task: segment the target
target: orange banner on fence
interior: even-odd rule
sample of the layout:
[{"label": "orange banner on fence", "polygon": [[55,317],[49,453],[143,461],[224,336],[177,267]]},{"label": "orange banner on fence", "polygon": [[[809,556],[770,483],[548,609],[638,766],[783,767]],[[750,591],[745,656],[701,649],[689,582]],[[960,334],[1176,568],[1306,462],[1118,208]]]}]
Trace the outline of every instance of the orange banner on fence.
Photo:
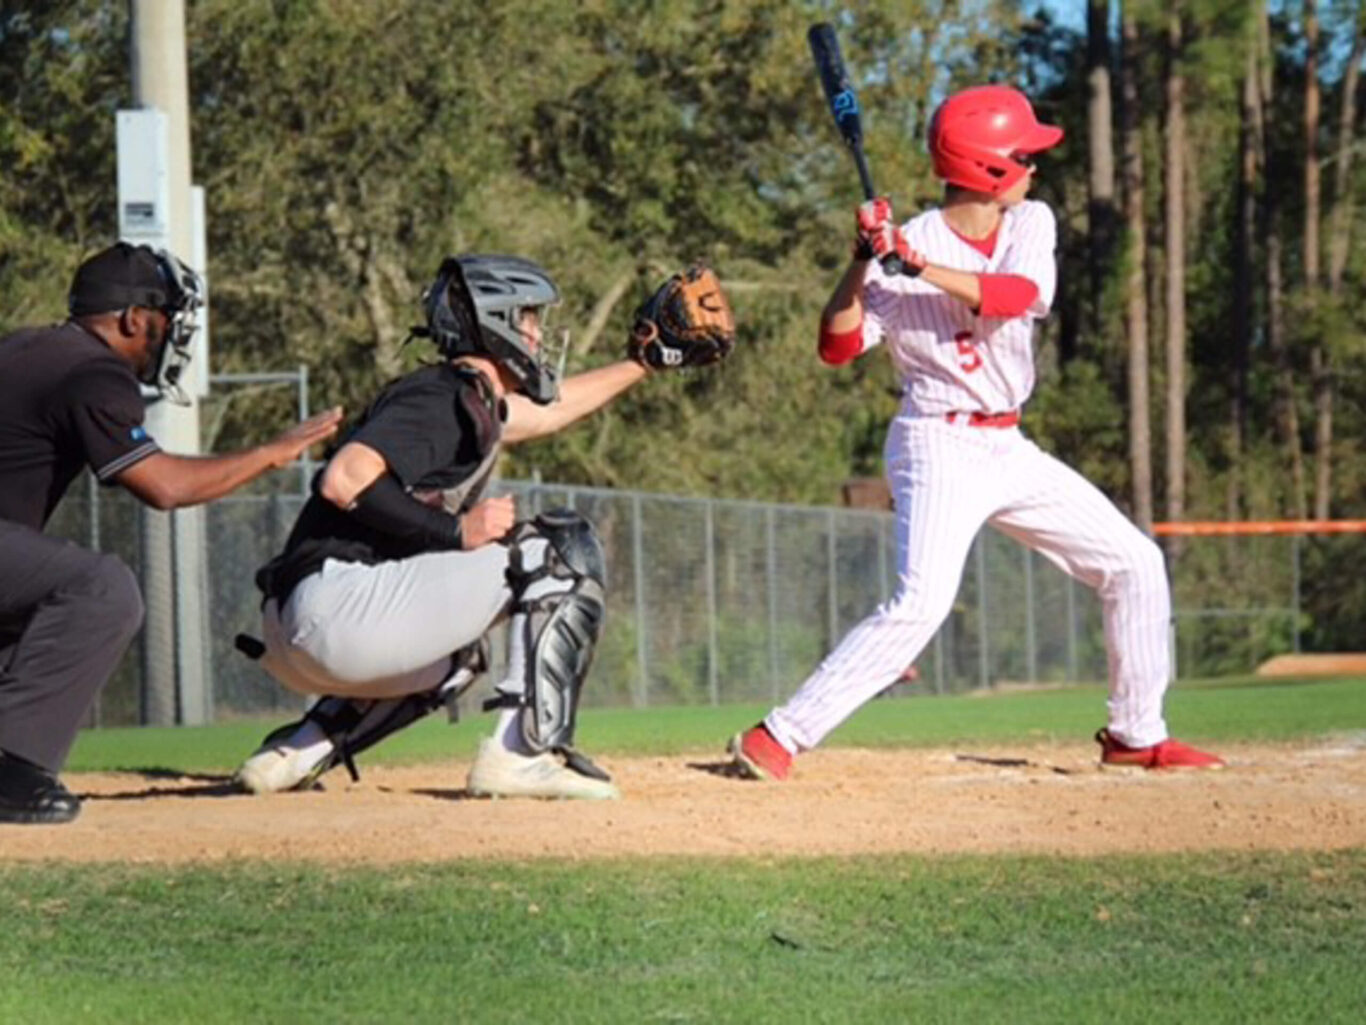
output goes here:
[{"label": "orange banner on fence", "polygon": [[1152,532],[1159,536],[1260,535],[1281,535],[1366,533],[1366,520],[1280,520],[1276,521],[1199,521],[1154,523]]}]

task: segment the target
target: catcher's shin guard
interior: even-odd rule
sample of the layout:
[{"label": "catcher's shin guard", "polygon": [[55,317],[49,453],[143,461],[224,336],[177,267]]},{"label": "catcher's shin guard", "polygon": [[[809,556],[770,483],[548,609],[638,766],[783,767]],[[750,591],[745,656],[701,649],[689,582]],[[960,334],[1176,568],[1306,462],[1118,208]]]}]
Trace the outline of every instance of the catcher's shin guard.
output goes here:
[{"label": "catcher's shin guard", "polygon": [[331,742],[331,748],[292,789],[303,789],[338,764],[344,764],[353,781],[359,780],[359,772],[354,761],[354,756],[443,706],[447,706],[452,722],[457,718],[457,699],[488,666],[487,651],[482,640],[458,651],[452,658],[453,671],[443,684],[429,691],[384,699],[367,699],[324,696],[314,703],[300,720],[277,729],[264,740],[263,749],[285,741],[307,722],[313,722]]},{"label": "catcher's shin guard", "polygon": [[500,691],[485,707],[521,706],[520,726],[523,739],[531,752],[571,751],[578,702],[602,628],[605,609],[605,558],[599,541],[589,521],[569,510],[549,510],[514,531],[508,579],[515,596],[512,611],[513,672],[520,670],[520,679],[513,678],[504,686],[521,688],[519,692]]}]

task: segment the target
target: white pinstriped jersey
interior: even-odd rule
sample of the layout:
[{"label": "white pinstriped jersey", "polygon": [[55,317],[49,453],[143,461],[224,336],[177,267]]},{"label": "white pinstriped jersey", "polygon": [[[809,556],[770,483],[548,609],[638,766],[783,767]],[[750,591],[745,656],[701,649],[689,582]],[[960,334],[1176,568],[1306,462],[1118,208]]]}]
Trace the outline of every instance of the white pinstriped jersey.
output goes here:
[{"label": "white pinstriped jersey", "polygon": [[973,273],[1022,275],[1038,286],[1038,298],[1024,315],[1002,319],[977,316],[966,304],[918,278],[885,274],[876,262],[870,266],[864,292],[863,352],[884,341],[904,386],[903,410],[911,415],[941,415],[955,411],[997,413],[1019,409],[1031,394],[1035,378],[1032,338],[1034,321],[1048,314],[1056,287],[1056,221],[1046,203],[1027,200],[1004,212],[992,256],[987,256],[956,235],[938,209],[924,212],[900,228],[911,248],[923,254],[929,263]]}]

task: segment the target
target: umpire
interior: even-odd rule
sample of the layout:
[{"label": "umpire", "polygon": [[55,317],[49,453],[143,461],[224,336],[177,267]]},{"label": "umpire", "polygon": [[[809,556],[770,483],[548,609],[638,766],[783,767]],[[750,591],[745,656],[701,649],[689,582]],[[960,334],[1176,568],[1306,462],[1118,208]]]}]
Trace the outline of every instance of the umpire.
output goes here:
[{"label": "umpire", "polygon": [[200,278],[165,251],[119,243],[94,255],[78,267],[69,294],[69,319],[58,325],[20,330],[0,338],[0,823],[62,823],[76,818],[81,803],[57,778],[86,712],[142,623],[143,607],[136,578],[118,558],[46,536],[41,531],[69,485],[84,465],[102,485],[118,484],[155,509],[168,510],[217,499],[269,470],[290,463],[311,445],[334,434],[342,414],[338,408],[319,414],[260,446],[227,455],[184,457],[164,453],[143,426],[145,407],[139,382],[172,396],[187,361],[202,289]]}]

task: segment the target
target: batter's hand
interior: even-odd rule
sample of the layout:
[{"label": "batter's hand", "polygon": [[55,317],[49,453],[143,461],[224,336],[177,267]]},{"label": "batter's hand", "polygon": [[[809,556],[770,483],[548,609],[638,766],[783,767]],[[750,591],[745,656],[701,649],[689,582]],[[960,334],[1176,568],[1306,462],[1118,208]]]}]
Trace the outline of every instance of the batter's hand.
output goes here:
[{"label": "batter's hand", "polygon": [[859,206],[856,216],[856,234],[853,254],[855,259],[870,260],[877,256],[879,244],[884,248],[889,244],[887,240],[894,229],[892,221],[892,208],[890,200],[886,197],[879,197],[867,201]]},{"label": "batter's hand", "polygon": [[338,406],[317,414],[299,423],[268,443],[272,465],[278,469],[291,463],[310,447],[331,437],[336,433],[343,417],[342,407]]},{"label": "batter's hand", "polygon": [[511,495],[485,499],[472,506],[461,518],[462,549],[472,550],[502,538],[511,530],[515,522],[516,514],[514,499]]},{"label": "batter's hand", "polygon": [[895,225],[891,203],[887,197],[878,197],[859,205],[856,220],[856,237],[853,254],[856,260],[869,260],[875,258],[884,261],[893,254],[901,259],[901,272],[913,276],[923,271],[927,262],[924,256],[910,247],[905,238]]}]

